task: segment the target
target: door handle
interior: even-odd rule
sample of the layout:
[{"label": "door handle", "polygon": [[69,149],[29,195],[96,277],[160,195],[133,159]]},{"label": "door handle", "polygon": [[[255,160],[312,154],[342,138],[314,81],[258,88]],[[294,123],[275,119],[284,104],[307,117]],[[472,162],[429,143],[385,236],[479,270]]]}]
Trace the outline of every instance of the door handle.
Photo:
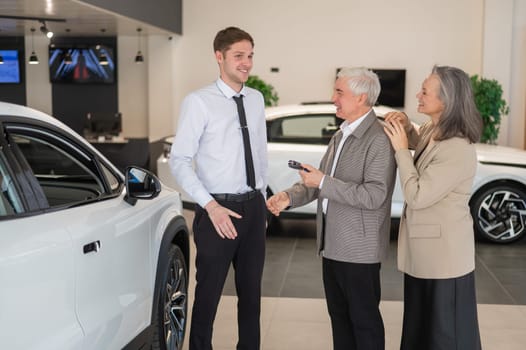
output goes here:
[{"label": "door handle", "polygon": [[98,240],[87,244],[83,246],[83,250],[84,254],[87,254],[91,252],[98,252],[100,249],[101,243],[100,245],[100,240]]}]

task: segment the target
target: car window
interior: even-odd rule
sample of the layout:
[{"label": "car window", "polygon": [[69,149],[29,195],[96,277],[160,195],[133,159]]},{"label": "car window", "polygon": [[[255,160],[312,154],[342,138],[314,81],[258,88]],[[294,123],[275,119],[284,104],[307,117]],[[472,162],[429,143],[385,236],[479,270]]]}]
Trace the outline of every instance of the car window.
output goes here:
[{"label": "car window", "polygon": [[310,115],[306,115],[292,116],[280,118],[271,121],[268,132],[269,142],[305,143],[306,144],[327,144],[334,133],[338,129],[339,121],[334,114],[314,114]]},{"label": "car window", "polygon": [[33,136],[18,134],[14,131],[11,135],[12,139],[17,145],[37,179],[48,202],[50,207],[55,207],[68,205],[91,200],[105,194],[104,186],[100,178],[91,170],[85,164],[85,160],[81,162],[81,155],[75,153],[72,149],[62,148],[45,140],[46,139]]},{"label": "car window", "polygon": [[9,174],[4,157],[0,155],[0,217],[12,215],[23,212],[24,210],[23,205],[18,195],[12,178]]}]

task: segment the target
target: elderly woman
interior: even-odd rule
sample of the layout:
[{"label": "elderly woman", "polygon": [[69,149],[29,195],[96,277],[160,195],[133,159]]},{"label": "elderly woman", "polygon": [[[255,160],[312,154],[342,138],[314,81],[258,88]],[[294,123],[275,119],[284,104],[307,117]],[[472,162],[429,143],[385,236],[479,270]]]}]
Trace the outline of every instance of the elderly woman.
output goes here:
[{"label": "elderly woman", "polygon": [[[470,80],[467,74],[458,68],[441,66],[435,66],[430,74],[423,82],[421,90],[417,95],[419,112],[427,115],[432,119],[416,130],[404,113],[394,112],[385,116],[385,131],[391,141],[399,170],[400,181],[406,203],[400,224],[398,243],[398,267],[404,274],[404,312],[401,350],[469,349],[481,349],[477,315],[474,275],[474,233],[468,203],[477,163],[474,143],[478,141],[482,130],[482,121],[474,103]],[[413,158],[409,148],[416,150]]]}]

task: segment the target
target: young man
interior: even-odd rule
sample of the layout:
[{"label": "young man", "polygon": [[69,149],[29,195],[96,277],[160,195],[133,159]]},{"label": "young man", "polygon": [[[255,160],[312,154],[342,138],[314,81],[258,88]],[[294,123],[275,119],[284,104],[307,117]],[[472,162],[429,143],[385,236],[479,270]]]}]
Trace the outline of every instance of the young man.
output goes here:
[{"label": "young man", "polygon": [[[179,185],[197,202],[193,227],[194,240],[196,245],[196,286],[190,333],[190,350],[211,349],[212,330],[217,308],[230,264],[234,267],[236,288],[238,296],[238,340],[237,349],[260,349],[260,311],[261,281],[265,252],[266,206],[264,197],[267,185],[267,158],[266,129],[263,97],[261,93],[244,85],[253,66],[253,54],[254,41],[248,33],[236,27],[229,27],[218,32],[214,41],[215,57],[219,67],[219,78],[212,84],[190,94],[183,101],[176,136],[171,150],[170,163],[174,175]],[[192,165],[193,161],[196,167],[194,172]]]},{"label": "young man", "polygon": [[344,121],[329,143],[326,153],[322,159],[319,170],[309,165],[302,164],[308,171],[300,170],[302,181],[270,198],[267,203],[269,210],[276,215],[289,206],[298,207],[318,198],[317,228],[318,250],[323,258],[323,279],[328,309],[331,320],[334,350],[383,350],[385,346],[384,326],[379,309],[380,295],[380,263],[386,257],[389,244],[390,214],[391,198],[395,182],[395,161],[390,143],[372,108],[380,92],[380,84],[376,74],[364,68],[345,69],[339,72],[335,84],[332,100],[337,108],[336,115]]}]

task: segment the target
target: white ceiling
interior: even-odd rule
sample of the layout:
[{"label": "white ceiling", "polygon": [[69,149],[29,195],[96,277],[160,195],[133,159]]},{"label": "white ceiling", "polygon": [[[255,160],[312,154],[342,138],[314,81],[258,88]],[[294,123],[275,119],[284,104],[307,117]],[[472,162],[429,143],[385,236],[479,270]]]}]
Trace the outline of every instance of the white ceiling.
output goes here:
[{"label": "white ceiling", "polygon": [[[143,34],[174,34],[162,29],[116,14],[77,2],[73,0],[0,0],[0,16],[16,16],[35,17],[53,19],[66,19],[65,23],[46,20],[46,26],[58,36],[106,36],[137,35],[137,28],[141,28]],[[38,31],[41,25],[37,20],[20,20],[0,18],[0,36],[16,36],[29,35],[32,27]]]}]

